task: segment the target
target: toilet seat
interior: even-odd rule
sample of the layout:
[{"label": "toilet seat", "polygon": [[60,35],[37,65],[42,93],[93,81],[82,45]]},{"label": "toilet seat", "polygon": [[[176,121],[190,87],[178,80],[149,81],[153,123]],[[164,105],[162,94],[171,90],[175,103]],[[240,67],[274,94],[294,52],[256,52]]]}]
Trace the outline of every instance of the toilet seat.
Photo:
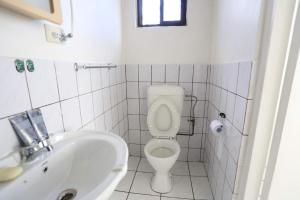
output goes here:
[{"label": "toilet seat", "polygon": [[[148,113],[147,122],[149,130],[152,135],[153,136],[159,138],[166,138],[175,137],[178,131],[179,131],[180,123],[180,115],[176,107],[173,102],[165,98],[160,97],[151,105],[149,110]],[[164,112],[162,117],[162,115],[158,113],[160,112]]]}]

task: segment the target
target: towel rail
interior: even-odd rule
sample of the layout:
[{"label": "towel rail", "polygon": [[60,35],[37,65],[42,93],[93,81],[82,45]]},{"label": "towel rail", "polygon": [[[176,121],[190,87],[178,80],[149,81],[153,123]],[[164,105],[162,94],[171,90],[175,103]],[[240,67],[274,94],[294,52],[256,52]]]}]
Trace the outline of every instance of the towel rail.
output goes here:
[{"label": "towel rail", "polygon": [[74,64],[75,70],[76,71],[78,71],[80,69],[91,69],[106,68],[110,69],[112,68],[116,68],[117,66],[118,65],[113,65],[109,64],[105,65],[80,65],[77,63]]}]

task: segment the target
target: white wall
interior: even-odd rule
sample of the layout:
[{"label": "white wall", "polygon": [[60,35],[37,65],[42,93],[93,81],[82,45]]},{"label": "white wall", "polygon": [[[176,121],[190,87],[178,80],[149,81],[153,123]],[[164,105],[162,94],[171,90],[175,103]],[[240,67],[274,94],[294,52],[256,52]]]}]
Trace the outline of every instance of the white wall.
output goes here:
[{"label": "white wall", "polygon": [[239,61],[251,61],[256,59],[257,51],[259,42],[260,34],[260,24],[262,1],[260,0],[215,0],[214,3],[213,35],[212,40],[212,63],[227,63]]},{"label": "white wall", "polygon": [[126,63],[137,64],[135,63],[144,64],[148,64],[150,63],[155,64],[194,63],[208,63],[210,58],[211,30],[212,8],[212,0],[188,0],[188,12],[187,20],[188,26],[178,27],[157,27],[137,28],[136,23],[136,0],[123,0],[123,39],[124,43],[123,54],[123,61]]},{"label": "white wall", "polygon": [[[5,8],[0,7],[0,42],[1,46],[0,51],[0,56],[25,57],[70,60],[83,60],[105,62],[118,62],[120,58],[121,48],[121,17],[120,0],[90,0],[88,3],[80,0],[74,0],[75,29],[74,38],[62,45],[45,42],[46,40],[43,25],[45,22],[29,18],[10,11]],[[66,32],[70,31],[70,9],[69,0],[62,0],[62,9],[64,20],[63,26]]]}]

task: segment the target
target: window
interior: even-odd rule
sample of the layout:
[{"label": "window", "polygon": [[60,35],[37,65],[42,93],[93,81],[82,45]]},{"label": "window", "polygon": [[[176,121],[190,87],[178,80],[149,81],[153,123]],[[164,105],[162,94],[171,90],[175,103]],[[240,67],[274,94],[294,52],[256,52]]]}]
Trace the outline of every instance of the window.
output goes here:
[{"label": "window", "polygon": [[137,0],[137,9],[138,17],[137,19],[138,23],[138,27],[162,26],[185,26],[186,24],[186,16],[187,0]]}]

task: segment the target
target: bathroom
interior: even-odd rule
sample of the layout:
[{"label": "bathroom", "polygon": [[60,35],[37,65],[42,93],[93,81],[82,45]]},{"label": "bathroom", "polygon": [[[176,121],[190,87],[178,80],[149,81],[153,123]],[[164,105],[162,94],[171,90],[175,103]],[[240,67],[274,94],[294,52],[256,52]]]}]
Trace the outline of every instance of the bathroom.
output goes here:
[{"label": "bathroom", "polygon": [[[299,60],[300,22],[299,0],[282,1],[278,0],[127,0],[49,0],[45,1],[29,0],[16,1],[0,0],[0,112],[0,199],[17,200],[21,199],[80,200],[261,200],[299,199],[299,162],[296,158],[299,135],[295,134],[297,117],[295,113],[299,113],[299,96],[300,64]],[[281,183],[289,183],[287,188]]]}]

